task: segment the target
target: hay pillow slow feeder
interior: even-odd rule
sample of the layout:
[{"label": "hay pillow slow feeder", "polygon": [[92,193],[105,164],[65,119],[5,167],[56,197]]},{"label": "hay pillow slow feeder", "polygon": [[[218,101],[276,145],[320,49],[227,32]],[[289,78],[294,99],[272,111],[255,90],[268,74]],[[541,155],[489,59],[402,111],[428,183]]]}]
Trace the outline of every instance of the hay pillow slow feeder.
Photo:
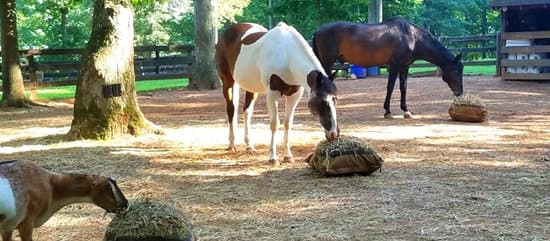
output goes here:
[{"label": "hay pillow slow feeder", "polygon": [[163,202],[144,198],[135,199],[130,201],[128,209],[115,215],[111,222],[108,226],[106,230],[104,241],[195,241],[192,231],[192,225],[181,211]]},{"label": "hay pillow slow feeder", "polygon": [[360,139],[356,137],[348,136],[341,136],[335,140],[329,141],[325,140],[320,142],[317,146],[315,152],[306,158],[306,160],[312,168],[318,171],[323,175],[327,177],[332,176],[337,176],[357,174],[362,175],[369,175],[382,167],[383,163],[383,159],[377,154],[376,150]]},{"label": "hay pillow slow feeder", "polygon": [[457,97],[453,97],[451,106],[448,111],[450,116],[452,120],[458,121],[471,122],[482,122],[487,121],[488,117],[488,113],[484,103],[483,102],[480,97],[470,94],[466,94]]}]

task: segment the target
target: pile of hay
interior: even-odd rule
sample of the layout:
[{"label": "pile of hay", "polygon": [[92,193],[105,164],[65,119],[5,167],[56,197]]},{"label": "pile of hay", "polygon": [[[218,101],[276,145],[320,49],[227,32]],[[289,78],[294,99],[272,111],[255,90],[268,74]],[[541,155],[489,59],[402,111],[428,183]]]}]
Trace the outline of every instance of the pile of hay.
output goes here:
[{"label": "pile of hay", "polygon": [[359,138],[350,136],[341,136],[335,140],[329,141],[325,140],[320,142],[317,146],[315,152],[306,158],[306,160],[313,169],[318,170],[323,176],[334,176],[355,174],[368,175],[381,168],[384,160],[379,156],[373,148]]},{"label": "pile of hay", "polygon": [[453,97],[451,106],[448,111],[451,118],[456,121],[475,122],[480,122],[487,121],[488,117],[488,113],[484,104],[480,97],[470,94],[466,94],[457,97]]},{"label": "pile of hay", "polygon": [[186,218],[181,211],[160,201],[155,201],[148,199],[138,199],[130,201],[128,209],[116,215],[106,229],[105,241],[191,241],[195,240],[192,231],[192,224]]}]

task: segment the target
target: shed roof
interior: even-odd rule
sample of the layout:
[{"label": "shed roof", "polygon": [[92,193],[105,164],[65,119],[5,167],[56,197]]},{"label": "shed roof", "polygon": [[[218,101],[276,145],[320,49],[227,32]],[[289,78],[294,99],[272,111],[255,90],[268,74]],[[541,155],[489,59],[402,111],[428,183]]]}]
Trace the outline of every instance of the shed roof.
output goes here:
[{"label": "shed roof", "polygon": [[491,7],[496,8],[512,6],[521,6],[540,5],[550,5],[550,0],[494,0],[490,5]]}]

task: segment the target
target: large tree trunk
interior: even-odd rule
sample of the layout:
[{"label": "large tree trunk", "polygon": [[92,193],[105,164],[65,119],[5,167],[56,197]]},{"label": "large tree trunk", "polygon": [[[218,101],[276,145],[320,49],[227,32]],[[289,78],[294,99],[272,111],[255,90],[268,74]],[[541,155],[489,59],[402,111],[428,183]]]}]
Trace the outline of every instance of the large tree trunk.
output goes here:
[{"label": "large tree trunk", "polygon": [[[67,137],[74,139],[109,139],[124,134],[130,134],[135,136],[151,132],[158,132],[156,126],[145,119],[138,105],[135,87],[135,78],[133,66],[134,55],[133,44],[134,34],[132,9],[128,0],[95,0],[94,9],[92,31],[90,39],[83,53],[77,86],[72,125]],[[104,86],[111,86],[115,84],[121,84],[121,95],[113,97],[104,96]]]},{"label": "large tree trunk", "polygon": [[29,102],[30,100],[25,96],[23,80],[19,59],[18,42],[16,18],[16,0],[2,0],[0,8],[1,34],[2,66],[2,77],[3,95],[0,104],[1,107],[28,107]]},{"label": "large tree trunk", "polygon": [[199,1],[194,1],[195,20],[194,18],[195,28],[194,32],[195,34],[195,54],[194,73],[190,82],[190,89],[215,89],[220,87],[220,82],[217,74],[215,62],[215,53],[216,29],[214,26],[214,10],[211,0],[203,0]]}]

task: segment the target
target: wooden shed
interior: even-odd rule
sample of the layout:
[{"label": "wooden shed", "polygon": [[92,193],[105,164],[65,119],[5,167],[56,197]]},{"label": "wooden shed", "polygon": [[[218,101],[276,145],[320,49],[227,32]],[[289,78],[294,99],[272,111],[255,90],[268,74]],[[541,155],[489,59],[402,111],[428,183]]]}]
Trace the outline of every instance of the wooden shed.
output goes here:
[{"label": "wooden shed", "polygon": [[550,80],[550,0],[494,0],[490,6],[500,10],[501,22],[501,31],[499,40],[497,44],[497,74],[501,76],[503,80]]}]

